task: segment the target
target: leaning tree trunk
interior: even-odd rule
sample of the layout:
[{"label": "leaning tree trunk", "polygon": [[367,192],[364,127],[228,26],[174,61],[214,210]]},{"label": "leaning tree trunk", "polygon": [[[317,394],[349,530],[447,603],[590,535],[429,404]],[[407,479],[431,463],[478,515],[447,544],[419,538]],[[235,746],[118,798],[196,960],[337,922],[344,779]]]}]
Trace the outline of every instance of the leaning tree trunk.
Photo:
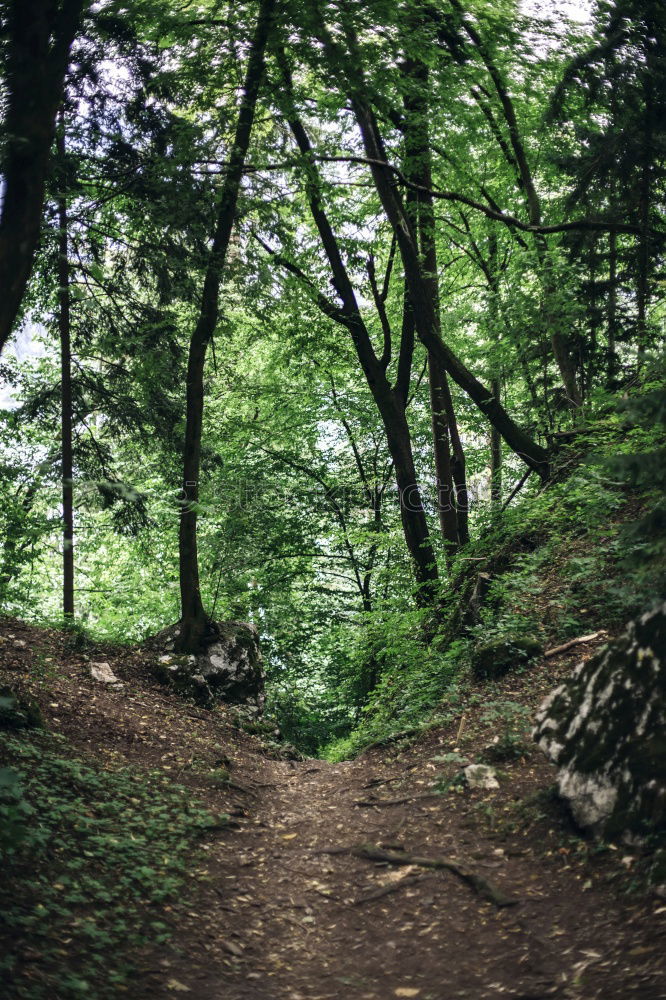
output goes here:
[{"label": "leaning tree trunk", "polygon": [[417,334],[424,345],[451,377],[470,397],[517,455],[544,479],[549,477],[548,452],[534,441],[513,420],[488,388],[483,385],[442,340],[437,327],[437,317],[432,298],[423,280],[416,238],[403,206],[392,171],[383,165],[387,161],[374,114],[367,103],[356,92],[351,99],[377,192],[387,217],[395,232],[404,268]]},{"label": "leaning tree trunk", "polygon": [[20,308],[31,272],[38,239],[58,110],[61,105],[70,50],[85,6],[84,0],[61,0],[60,4],[48,0],[11,0],[7,5],[4,36],[6,48],[5,76],[6,106],[3,129],[7,138],[1,165],[3,189],[2,209],[0,217],[0,352],[8,340]]},{"label": "leaning tree trunk", "polygon": [[197,519],[204,398],[204,371],[207,348],[217,325],[221,279],[235,218],[239,189],[250,139],[259,90],[264,71],[264,57],[276,0],[262,0],[249,56],[233,145],[229,159],[229,165],[219,200],[214,237],[204,282],[199,317],[191,338],[187,375],[186,423],[183,470],[182,503],[179,537],[181,615],[181,629],[178,643],[181,651],[196,652],[210,624],[201,598],[197,544]]},{"label": "leaning tree trunk", "polygon": [[65,153],[64,116],[60,114],[60,131],[57,137],[57,151],[61,166],[60,189],[58,195],[58,298],[59,304],[58,321],[61,361],[61,468],[63,523],[63,612],[65,619],[71,621],[74,615],[74,524],[73,501],[73,435],[71,360],[71,314],[70,269],[68,254],[68,218],[66,194],[63,188],[65,173],[64,167]]}]

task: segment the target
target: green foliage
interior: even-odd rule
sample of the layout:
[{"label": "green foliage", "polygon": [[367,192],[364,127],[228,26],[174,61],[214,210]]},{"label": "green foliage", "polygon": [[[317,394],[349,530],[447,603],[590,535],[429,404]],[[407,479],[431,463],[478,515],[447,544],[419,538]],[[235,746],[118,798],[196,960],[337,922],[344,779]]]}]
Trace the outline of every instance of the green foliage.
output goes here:
[{"label": "green foliage", "polygon": [[145,774],[129,769],[105,769],[74,756],[65,738],[43,732],[18,738],[0,733],[1,753],[13,766],[0,772],[0,802],[2,873],[0,884],[0,935],[4,940],[0,969],[8,1000],[49,1000],[56,995],[66,1000],[85,995],[112,997],[132,982],[133,962],[139,949],[166,941],[169,935],[169,921],[164,909],[177,897],[192,863],[196,840],[225,821],[201,808],[187,790],[159,772]]},{"label": "green foliage", "polygon": [[480,680],[499,678],[510,671],[529,666],[531,662],[543,653],[543,646],[536,638],[515,634],[510,636],[488,642],[484,642],[475,647],[471,657],[471,666],[473,675]]},{"label": "green foliage", "polygon": [[403,734],[410,734],[437,721],[437,714],[443,695],[455,689],[455,680],[468,661],[469,643],[464,639],[457,639],[441,652],[435,643],[426,644],[418,631],[423,625],[422,615],[411,613],[384,617],[383,624],[386,634],[386,645],[381,651],[381,676],[361,713],[357,726],[348,737],[333,743],[325,749],[325,755],[332,760],[339,760],[359,752],[370,744],[393,740]]}]

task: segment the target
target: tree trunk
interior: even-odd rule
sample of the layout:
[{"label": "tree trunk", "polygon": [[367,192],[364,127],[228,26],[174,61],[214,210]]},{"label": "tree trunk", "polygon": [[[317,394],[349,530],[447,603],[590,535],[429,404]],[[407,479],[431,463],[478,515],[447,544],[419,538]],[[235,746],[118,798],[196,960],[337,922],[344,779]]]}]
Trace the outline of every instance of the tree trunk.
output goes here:
[{"label": "tree trunk", "polygon": [[549,477],[548,453],[514,422],[489,389],[484,387],[442,340],[438,330],[436,312],[422,276],[417,243],[412,225],[405,212],[393,173],[381,164],[387,160],[374,116],[368,105],[355,93],[351,99],[367,157],[372,161],[371,170],[377,191],[387,217],[396,234],[405,273],[417,334],[424,345],[457,384],[466,392],[481,411],[495,427],[515,453],[544,479]]},{"label": "tree trunk", "polygon": [[449,432],[439,371],[433,357],[428,355],[429,388],[436,478],[437,507],[442,538],[444,542],[447,563],[450,567],[452,557],[458,546],[458,528],[452,472]]},{"label": "tree trunk", "polygon": [[[490,478],[491,508],[496,512],[501,508],[502,500],[502,461],[501,438],[493,426],[490,436]],[[499,380],[493,379],[491,382],[491,389],[499,399],[501,390]]]},{"label": "tree trunk", "polygon": [[276,0],[262,0],[249,56],[233,145],[229,158],[229,165],[218,204],[216,226],[203,287],[199,317],[191,338],[187,375],[186,423],[183,469],[182,504],[179,535],[181,626],[178,647],[182,652],[197,652],[210,625],[201,597],[197,545],[197,514],[204,401],[204,371],[207,348],[217,325],[221,279],[235,217],[239,189],[250,139],[259,90],[264,71],[264,57]]},{"label": "tree trunk", "polygon": [[[451,416],[455,420],[452,409],[447,413],[444,401],[445,395],[446,372],[438,364],[433,354],[428,352],[428,375],[438,516],[448,566],[458,546],[459,538],[452,472],[449,421]],[[406,156],[404,166],[405,175],[416,184],[428,190],[432,188],[428,126],[428,68],[419,60],[406,60],[402,67],[403,77],[409,90],[404,97],[405,116],[404,135]],[[419,240],[424,284],[433,302],[437,325],[437,333],[441,331],[438,269],[433,198],[425,191],[409,192],[406,202],[406,209]]]},{"label": "tree trunk", "polygon": [[30,275],[38,240],[57,114],[61,104],[70,49],[80,22],[85,0],[61,0],[60,4],[48,0],[10,0],[6,17],[7,52],[5,82],[7,111],[3,125],[7,140],[2,163],[3,186],[2,211],[0,218],[0,352],[10,337]]},{"label": "tree trunk", "polygon": [[74,611],[74,525],[73,502],[72,384],[71,377],[71,318],[70,267],[68,257],[68,218],[66,194],[63,188],[65,175],[65,148],[64,115],[60,114],[60,130],[56,142],[58,156],[62,171],[58,196],[58,296],[59,308],[58,321],[61,361],[61,468],[63,523],[63,612],[65,620],[73,621]]},{"label": "tree trunk", "polygon": [[[438,571],[415,469],[409,428],[405,414],[406,390],[411,362],[411,347],[401,344],[399,368],[401,385],[392,390],[386,375],[388,355],[381,361],[377,356],[358,306],[355,292],[344,263],[338,242],[325,210],[321,196],[321,186],[310,139],[294,108],[290,71],[285,55],[282,51],[279,55],[283,80],[283,90],[287,100],[287,118],[300,153],[310,161],[306,184],[306,192],[311,212],[330,266],[335,289],[343,303],[342,309],[331,305],[324,296],[318,296],[319,305],[325,313],[346,327],[350,334],[361,366],[383,422],[390,454],[394,463],[404,537],[412,560],[418,589],[417,596],[421,605],[431,603],[436,599]],[[409,339],[411,321],[406,305],[403,318],[403,331]]]}]

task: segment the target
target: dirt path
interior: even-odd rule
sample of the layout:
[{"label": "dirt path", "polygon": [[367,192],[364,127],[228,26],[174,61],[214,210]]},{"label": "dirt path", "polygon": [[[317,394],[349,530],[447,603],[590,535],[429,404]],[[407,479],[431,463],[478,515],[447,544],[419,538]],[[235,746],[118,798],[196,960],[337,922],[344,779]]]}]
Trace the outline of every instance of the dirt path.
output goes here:
[{"label": "dirt path", "polygon": [[[603,886],[592,886],[599,873],[588,870],[586,879],[564,853],[541,858],[543,844],[483,835],[469,808],[484,802],[478,793],[450,802],[447,796],[377,807],[358,806],[356,802],[418,795],[428,779],[429,761],[422,745],[386,761],[377,753],[343,764],[255,761],[255,799],[248,824],[215,848],[211,860],[212,885],[205,914],[199,912],[189,927],[185,954],[175,961],[173,979],[189,989],[192,1000],[381,1000],[392,997],[417,997],[421,1000],[509,997],[526,1000],[550,997],[658,1000],[666,995],[666,982],[659,969],[664,939],[645,942],[646,929],[653,932],[646,907],[613,899]],[[380,866],[346,854],[322,854],[318,851],[368,842],[429,857],[462,857],[479,873],[517,900],[517,905],[500,909],[482,900],[452,874],[413,867]],[[157,995],[173,997],[174,981]],[[396,890],[373,899],[380,891],[398,885]]]},{"label": "dirt path", "polygon": [[[143,955],[130,1000],[165,1000],[182,994],[194,1000],[384,1000],[408,996],[424,1000],[482,1000],[507,996],[515,1000],[665,1000],[666,902],[663,897],[628,892],[638,853],[623,847],[603,848],[577,837],[546,793],[554,773],[534,746],[527,746],[518,758],[499,765],[499,789],[481,792],[457,786],[444,795],[431,795],[434,781],[458,765],[444,763],[455,748],[474,760],[491,736],[480,722],[486,691],[469,700],[463,740],[461,718],[411,744],[372,750],[353,762],[331,765],[319,760],[299,761],[270,760],[258,739],[237,729],[229,709],[207,713],[186,704],[149,681],[140,655],[111,649],[99,651],[125,683],[119,691],[92,682],[87,657],[67,654],[60,635],[15,624],[5,665],[10,678],[35,676],[34,656],[48,656],[61,666],[28,686],[38,698],[50,729],[64,734],[79,752],[112,764],[162,770],[169,779],[191,787],[193,797],[232,817],[235,824],[211,834],[192,858],[192,878],[181,901],[166,907],[162,919],[171,922],[172,942]],[[456,858],[517,902],[499,909],[450,872],[375,863],[348,853],[321,853],[368,843],[429,858]],[[534,705],[568,667],[564,662],[538,675],[511,679],[511,688],[494,694]],[[222,762],[229,767],[231,782],[214,780]]]}]

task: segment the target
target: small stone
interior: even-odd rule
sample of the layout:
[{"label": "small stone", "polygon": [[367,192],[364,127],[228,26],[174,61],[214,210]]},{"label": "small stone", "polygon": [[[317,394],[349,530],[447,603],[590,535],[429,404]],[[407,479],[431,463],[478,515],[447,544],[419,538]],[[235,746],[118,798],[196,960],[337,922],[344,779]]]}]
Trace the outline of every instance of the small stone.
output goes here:
[{"label": "small stone", "polygon": [[478,764],[473,764],[463,768],[463,774],[466,782],[469,788],[477,790],[488,790],[497,789],[500,787],[496,777],[496,773],[494,769],[488,765]]},{"label": "small stone", "polygon": [[92,679],[104,684],[111,685],[121,686],[121,683],[112,670],[109,663],[105,661],[95,662],[90,664],[90,671]]}]

